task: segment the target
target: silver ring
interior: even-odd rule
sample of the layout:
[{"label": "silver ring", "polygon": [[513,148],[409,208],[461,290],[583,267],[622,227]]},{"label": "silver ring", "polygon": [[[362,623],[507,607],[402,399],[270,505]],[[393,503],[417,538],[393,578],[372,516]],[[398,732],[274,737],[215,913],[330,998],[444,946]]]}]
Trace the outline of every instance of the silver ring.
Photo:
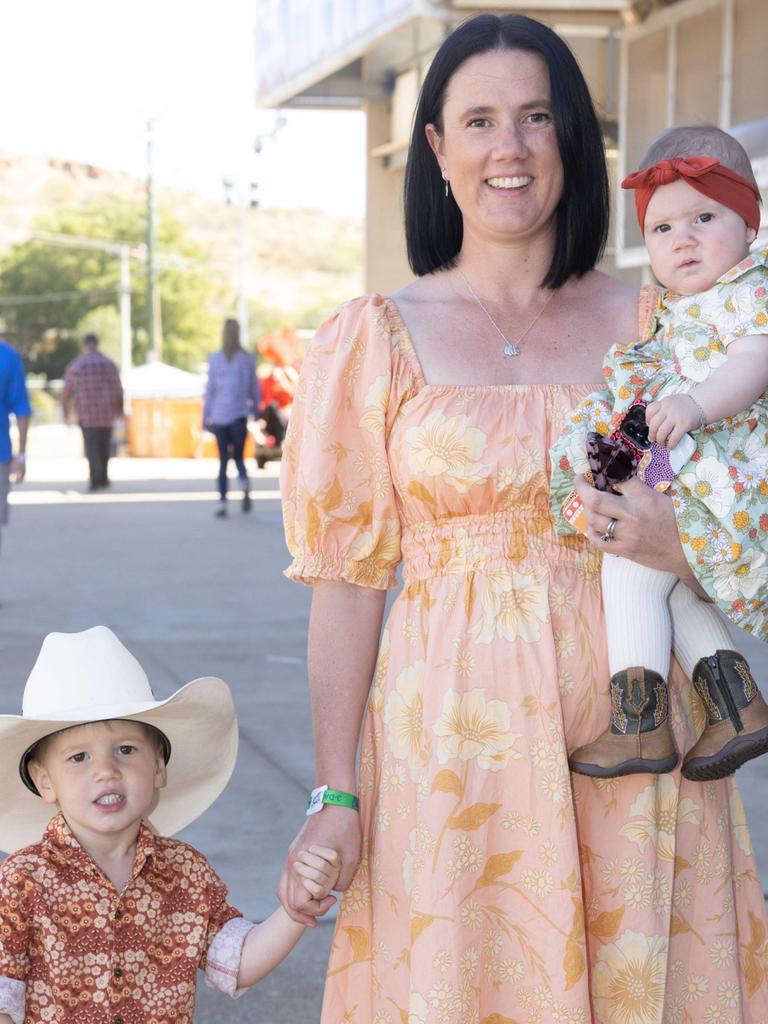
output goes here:
[{"label": "silver ring", "polygon": [[609,542],[614,539],[615,531],[617,524],[617,518],[610,518],[609,522],[605,531],[601,538],[605,542]]}]

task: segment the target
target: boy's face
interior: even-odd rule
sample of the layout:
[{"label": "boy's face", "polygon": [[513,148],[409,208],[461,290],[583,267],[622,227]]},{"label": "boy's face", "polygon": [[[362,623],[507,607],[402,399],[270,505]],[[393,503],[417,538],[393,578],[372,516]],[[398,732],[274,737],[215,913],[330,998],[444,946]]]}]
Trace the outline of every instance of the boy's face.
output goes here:
[{"label": "boy's face", "polygon": [[681,178],[656,189],[647,207],[645,222],[645,242],[655,276],[664,287],[684,295],[691,295],[711,288],[720,276],[744,258],[756,234],[733,210],[699,193]]},{"label": "boy's face", "polygon": [[166,772],[163,757],[150,730],[136,721],[110,720],[69,728],[48,738],[39,760],[30,761],[29,771],[45,802],[58,805],[77,838],[128,832],[155,806],[158,790],[166,784]]}]

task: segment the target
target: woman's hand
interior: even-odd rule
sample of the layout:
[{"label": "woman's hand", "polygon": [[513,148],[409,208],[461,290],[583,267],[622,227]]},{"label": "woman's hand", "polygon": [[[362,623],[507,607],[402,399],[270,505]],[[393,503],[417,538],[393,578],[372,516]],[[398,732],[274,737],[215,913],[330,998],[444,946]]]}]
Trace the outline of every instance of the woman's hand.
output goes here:
[{"label": "woman's hand", "polygon": [[[668,496],[649,487],[634,477],[616,487],[622,491],[620,495],[597,491],[583,476],[576,479],[576,490],[584,504],[588,525],[588,538],[592,545],[603,552],[622,556],[649,567],[673,573],[690,585],[694,579],[684,553],[678,534],[672,502]],[[612,519],[616,520],[611,541],[603,539]]]},{"label": "woman's hand", "polygon": [[349,886],[360,860],[362,833],[359,812],[349,808],[326,805],[322,811],[309,817],[291,845],[278,887],[277,894],[287,913],[295,922],[312,926],[316,923],[315,918],[325,913],[334,902],[332,895],[321,899],[314,898],[305,885],[297,867],[301,863],[302,851],[315,846],[329,847],[338,853],[340,860],[340,870],[336,888],[342,891]]}]

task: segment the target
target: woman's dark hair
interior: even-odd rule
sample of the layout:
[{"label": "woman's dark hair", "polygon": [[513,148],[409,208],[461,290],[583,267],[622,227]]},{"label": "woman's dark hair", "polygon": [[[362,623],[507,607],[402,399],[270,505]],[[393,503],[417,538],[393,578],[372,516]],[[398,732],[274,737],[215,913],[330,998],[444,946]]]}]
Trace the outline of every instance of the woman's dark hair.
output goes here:
[{"label": "woman's dark hair", "polygon": [[405,175],[405,229],[409,262],[414,273],[420,276],[453,266],[464,238],[462,216],[452,194],[445,198],[440,169],[426,137],[425,126],[431,122],[443,133],[443,108],[448,84],[459,67],[470,57],[490,51],[517,50],[539,54],[548,67],[554,123],[564,175],[563,194],[556,210],[556,238],[554,256],[541,286],[558,288],[573,275],[579,277],[593,268],[601,254],[607,237],[609,214],[609,187],[602,135],[589,91],[576,59],[564,41],[550,28],[524,15],[479,15],[463,23],[444,40],[426,75],[417,104]]},{"label": "woman's dark hair", "polygon": [[234,355],[237,350],[241,348],[240,335],[240,326],[238,320],[231,318],[227,318],[224,322],[222,329],[222,350],[229,361]]}]

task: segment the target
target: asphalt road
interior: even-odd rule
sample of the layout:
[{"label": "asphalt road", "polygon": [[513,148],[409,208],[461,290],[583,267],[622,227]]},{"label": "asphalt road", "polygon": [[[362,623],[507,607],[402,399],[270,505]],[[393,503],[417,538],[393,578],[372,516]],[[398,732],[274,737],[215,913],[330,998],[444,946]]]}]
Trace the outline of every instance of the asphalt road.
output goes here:
[{"label": "asphalt road", "polygon": [[[181,836],[203,851],[230,886],[231,899],[251,919],[260,920],[276,907],[274,891],[286,848],[302,821],[306,795],[312,782],[312,744],[306,684],[305,634],[310,592],[280,575],[286,562],[274,465],[256,476],[254,510],[244,516],[235,502],[226,521],[213,518],[213,463],[119,460],[114,463],[115,484],[109,493],[92,497],[84,493],[84,463],[70,458],[40,458],[43,441],[39,434],[33,443],[28,482],[18,491],[0,562],[0,713],[18,712],[23,684],[46,632],[79,630],[101,622],[113,628],[148,671],[157,697],[162,698],[187,681],[208,674],[221,676],[233,686],[241,732],[240,754],[232,783],[213,807]],[[318,1019],[324,968],[333,929],[330,917],[304,938],[286,963],[241,1000],[234,1002],[200,985],[195,1024],[259,1021],[263,1024],[310,1024]],[[768,757],[741,770],[740,782],[764,879],[768,882],[768,823],[764,811]],[[762,645],[746,642],[761,684],[768,684],[768,658]]]}]

